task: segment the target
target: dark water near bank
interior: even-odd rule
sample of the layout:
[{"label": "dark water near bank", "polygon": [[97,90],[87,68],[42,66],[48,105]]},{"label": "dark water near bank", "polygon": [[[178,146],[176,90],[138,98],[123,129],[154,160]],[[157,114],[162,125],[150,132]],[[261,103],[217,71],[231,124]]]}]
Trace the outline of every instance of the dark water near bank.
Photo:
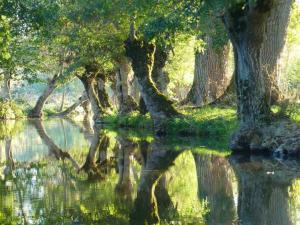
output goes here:
[{"label": "dark water near bank", "polygon": [[170,138],[166,139],[156,139],[148,135],[121,130],[98,129],[94,131],[87,123],[76,123],[64,120],[42,121],[0,122],[0,225],[21,224],[84,224],[116,224],[188,224],[229,225],[234,224],[257,225],[292,225],[300,224],[300,162],[291,160],[283,161],[258,157],[227,156],[226,141],[215,138],[203,140]]}]

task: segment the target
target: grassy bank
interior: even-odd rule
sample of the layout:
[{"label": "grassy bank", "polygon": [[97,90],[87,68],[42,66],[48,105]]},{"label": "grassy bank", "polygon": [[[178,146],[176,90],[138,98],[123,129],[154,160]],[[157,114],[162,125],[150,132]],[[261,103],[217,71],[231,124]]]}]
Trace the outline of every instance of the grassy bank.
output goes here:
[{"label": "grassy bank", "polygon": [[[169,135],[180,135],[184,136],[188,135],[205,136],[228,136],[236,129],[238,125],[236,116],[235,109],[229,108],[206,107],[198,109],[190,109],[181,112],[185,115],[183,118],[178,118],[166,120],[165,123],[166,130]],[[104,120],[105,123],[110,124],[115,127],[131,128],[140,129],[152,129],[152,122],[149,115],[140,115],[137,111],[132,113],[124,116],[116,115],[110,115],[105,117]]]},{"label": "grassy bank", "polygon": [[[201,108],[195,109],[190,109],[182,111],[185,116],[182,118],[170,119],[165,121],[165,125],[168,135],[177,135],[186,136],[190,135],[202,137],[209,136],[218,136],[227,137],[231,135],[238,127],[238,123],[236,115],[236,109],[232,108],[208,107]],[[149,115],[142,115],[137,112],[134,112],[127,115],[122,116],[115,114],[104,117],[104,122],[116,128],[131,128],[141,130],[152,130],[153,126],[151,119]],[[300,105],[289,108],[287,113],[290,118],[296,122],[300,122]]]}]

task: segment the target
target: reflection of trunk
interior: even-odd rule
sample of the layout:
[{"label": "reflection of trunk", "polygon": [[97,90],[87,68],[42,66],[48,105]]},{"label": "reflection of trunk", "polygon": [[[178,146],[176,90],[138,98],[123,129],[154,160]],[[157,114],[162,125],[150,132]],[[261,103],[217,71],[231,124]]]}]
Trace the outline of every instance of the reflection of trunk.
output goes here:
[{"label": "reflection of trunk", "polygon": [[288,192],[290,183],[290,179],[285,174],[286,168],[277,169],[279,172],[277,176],[272,175],[268,175],[269,167],[273,168],[279,164],[275,163],[273,166],[269,161],[264,164],[264,160],[249,162],[243,159],[239,162],[233,162],[233,167],[237,178],[239,191],[238,200],[238,215],[243,224],[248,225],[256,224],[263,225],[291,225],[292,223],[289,214],[289,203]]},{"label": "reflection of trunk", "polygon": [[97,179],[102,178],[102,175],[96,162],[96,156],[98,151],[100,154],[106,151],[109,145],[109,141],[108,137],[104,134],[102,133],[101,129],[99,129],[95,128],[95,130],[87,156],[85,161],[83,165],[80,170],[84,170],[89,176],[89,179]]},{"label": "reflection of trunk", "polygon": [[195,62],[194,79],[192,87],[183,103],[191,103],[197,106],[205,105],[213,101],[222,95],[226,89],[228,82],[227,77],[228,67],[229,47],[229,43],[228,43],[221,47],[217,48],[213,45],[213,41],[211,37],[205,37],[206,44],[206,48],[204,52],[197,51],[195,54]]},{"label": "reflection of trunk", "polygon": [[163,175],[162,176],[157,183],[155,190],[155,195],[157,200],[158,214],[160,218],[165,220],[170,221],[177,217],[178,215],[178,213],[175,206],[172,201],[170,196],[166,188],[166,177],[167,176]]},{"label": "reflection of trunk", "polygon": [[79,165],[77,163],[71,156],[68,152],[65,152],[55,144],[53,140],[48,136],[44,127],[41,121],[39,120],[33,120],[31,121],[30,121],[34,126],[39,135],[43,142],[48,148],[50,153],[54,155],[56,159],[60,160],[60,159],[64,160],[65,159],[69,159],[77,170],[79,169]]},{"label": "reflection of trunk", "polygon": [[81,105],[86,101],[88,101],[88,97],[85,95],[84,95],[79,98],[78,99],[78,100],[69,107],[63,111],[56,114],[56,116],[66,116],[73,112],[77,107]]},{"label": "reflection of trunk", "polygon": [[119,70],[118,70],[116,75],[117,79],[116,86],[117,94],[119,105],[119,111],[121,114],[125,114],[133,111],[138,109],[137,103],[135,101],[129,94],[129,89],[128,82],[129,76],[132,72],[131,65],[128,59],[124,58],[120,60],[119,65]]},{"label": "reflection of trunk", "polygon": [[42,112],[43,108],[49,97],[53,92],[56,88],[57,87],[57,83],[59,76],[60,75],[55,75],[48,83],[48,84],[42,95],[41,95],[36,103],[35,107],[31,110],[28,116],[31,118],[38,118],[42,117]]},{"label": "reflection of trunk", "polygon": [[130,201],[132,200],[133,190],[133,186],[131,178],[131,156],[134,151],[136,147],[136,144],[132,142],[121,137],[118,139],[120,146],[119,145],[118,159],[118,163],[119,179],[115,189],[117,193],[125,199]]},{"label": "reflection of trunk", "polygon": [[210,224],[215,225],[215,224],[232,225],[236,217],[233,195],[233,189],[232,185],[233,177],[233,172],[227,159],[222,157],[211,155],[198,155],[194,154],[198,183],[198,195],[201,201],[207,200],[208,204],[209,212],[206,216],[206,221],[208,225]]},{"label": "reflection of trunk", "polygon": [[[238,109],[238,114],[241,121],[241,125],[248,126],[258,125],[257,123],[270,119],[270,94],[268,93],[271,88],[270,82],[268,82],[268,78],[263,69],[264,65],[264,60],[260,60],[263,56],[263,49],[266,44],[264,41],[268,32],[267,30],[270,22],[268,18],[270,13],[273,14],[275,9],[285,10],[285,8],[280,5],[281,0],[276,0],[264,1],[259,1],[254,4],[248,3],[246,7],[237,7],[227,11],[223,19],[231,40],[234,49],[235,61],[235,75],[237,91]],[[277,59],[279,56],[279,52],[272,52]],[[281,35],[280,39],[284,39],[284,35]]]},{"label": "reflection of trunk", "polygon": [[11,174],[14,169],[15,166],[14,161],[12,155],[12,138],[10,137],[6,137],[5,140],[5,150],[6,162],[6,166],[4,170],[4,174],[7,176]]},{"label": "reflection of trunk", "polygon": [[154,60],[155,46],[140,40],[135,39],[133,40],[128,40],[126,43],[126,55],[131,58],[134,72],[139,84],[141,95],[144,100],[148,110],[154,123],[155,133],[163,133],[166,131],[162,125],[164,120],[168,118],[181,115],[177,111],[172,105],[172,102],[159,92],[155,86],[151,78]]},{"label": "reflection of trunk", "polygon": [[163,202],[156,198],[162,196],[160,194],[156,196],[155,188],[157,185],[157,183],[163,174],[172,164],[177,157],[181,152],[179,151],[173,151],[161,150],[159,143],[155,140],[152,144],[152,150],[148,155],[146,164],[142,171],[141,175],[142,174],[136,200],[135,200],[133,212],[130,216],[130,224],[136,224],[140,225],[145,224],[154,224],[159,221],[158,206],[158,202]]}]

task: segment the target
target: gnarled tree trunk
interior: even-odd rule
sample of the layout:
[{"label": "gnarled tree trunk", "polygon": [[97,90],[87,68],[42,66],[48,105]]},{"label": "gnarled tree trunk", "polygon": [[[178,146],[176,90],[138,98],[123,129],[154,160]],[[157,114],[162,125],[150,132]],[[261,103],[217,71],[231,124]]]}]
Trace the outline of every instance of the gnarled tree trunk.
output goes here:
[{"label": "gnarled tree trunk", "polygon": [[57,74],[49,81],[47,86],[43,93],[38,99],[35,106],[34,107],[30,112],[28,116],[28,117],[33,118],[41,118],[42,116],[42,112],[43,108],[49,97],[53,92],[56,88],[57,86],[57,82],[59,78],[59,74]]},{"label": "gnarled tree trunk", "polygon": [[191,89],[188,94],[186,98],[182,103],[184,104],[191,103],[197,106],[202,106],[208,104],[212,102],[221,96],[225,91],[230,81],[228,79],[228,61],[230,49],[229,42],[220,47],[213,46],[213,41],[211,37],[207,36],[203,39],[207,42],[205,48],[204,52],[196,51],[195,56],[195,61],[194,80]]},{"label": "gnarled tree trunk", "polygon": [[95,74],[91,75],[86,74],[84,75],[79,77],[79,78],[83,84],[89,100],[90,102],[93,114],[93,118],[95,122],[100,121],[101,121],[104,114],[105,114],[105,110],[104,109],[100,103],[97,92],[97,82]]},{"label": "gnarled tree trunk", "polygon": [[131,58],[134,72],[139,84],[141,95],[149,112],[152,119],[154,123],[154,129],[157,134],[162,134],[166,132],[163,126],[163,121],[167,118],[181,115],[177,111],[172,105],[172,102],[166,98],[163,94],[161,94],[155,86],[152,80],[152,72],[154,60],[155,45],[140,40],[134,39],[132,40],[127,40],[125,45],[126,51],[126,56]]},{"label": "gnarled tree trunk", "polygon": [[117,80],[116,85],[117,95],[119,106],[119,110],[120,114],[125,114],[134,111],[138,109],[138,106],[134,99],[134,98],[129,95],[129,88],[128,81],[129,77],[132,72],[131,66],[129,60],[125,57],[121,59],[120,60],[118,64],[118,70],[116,74]]}]

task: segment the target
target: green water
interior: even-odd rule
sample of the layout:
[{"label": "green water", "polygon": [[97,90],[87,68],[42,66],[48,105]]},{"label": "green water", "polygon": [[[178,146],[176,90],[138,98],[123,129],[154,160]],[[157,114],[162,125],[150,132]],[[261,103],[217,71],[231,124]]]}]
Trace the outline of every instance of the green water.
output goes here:
[{"label": "green water", "polygon": [[103,128],[92,129],[90,124],[63,120],[0,122],[0,225],[21,224],[81,224],[85,225],[94,224],[134,224],[138,225],[149,224],[194,224],[229,225],[234,224],[257,225],[300,225],[300,162],[293,160],[270,159],[260,157],[230,156],[226,146],[226,140],[217,137],[203,140],[174,138],[154,138],[147,134],[123,130],[115,131]]}]

